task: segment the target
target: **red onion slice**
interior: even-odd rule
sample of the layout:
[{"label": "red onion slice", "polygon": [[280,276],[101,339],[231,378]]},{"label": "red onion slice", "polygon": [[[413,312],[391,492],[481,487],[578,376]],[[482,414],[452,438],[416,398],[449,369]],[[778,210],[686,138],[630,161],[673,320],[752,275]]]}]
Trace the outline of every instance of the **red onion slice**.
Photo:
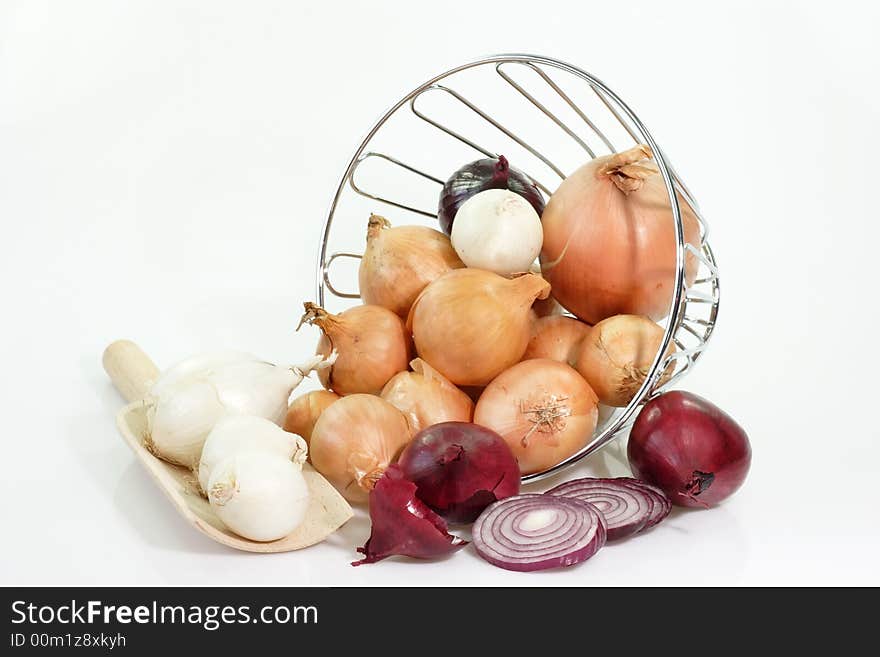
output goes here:
[{"label": "red onion slice", "polygon": [[647,523],[641,531],[646,530],[658,524],[668,516],[672,507],[672,503],[668,496],[659,488],[653,485],[638,479],[632,478],[621,478],[617,479],[626,485],[638,488],[648,493],[654,503],[652,511]]},{"label": "red onion slice", "polygon": [[573,498],[535,494],[523,494],[495,502],[482,513],[473,525],[473,543],[480,557],[496,566],[515,571],[531,571],[570,566],[590,558],[606,542],[607,530],[604,518],[593,505]]},{"label": "red onion slice", "polygon": [[591,503],[602,513],[607,523],[608,540],[618,540],[636,533],[645,528],[653,516],[655,507],[660,506],[655,501],[653,493],[629,483],[613,479],[582,478],[565,482],[546,492],[547,495],[569,497]]}]

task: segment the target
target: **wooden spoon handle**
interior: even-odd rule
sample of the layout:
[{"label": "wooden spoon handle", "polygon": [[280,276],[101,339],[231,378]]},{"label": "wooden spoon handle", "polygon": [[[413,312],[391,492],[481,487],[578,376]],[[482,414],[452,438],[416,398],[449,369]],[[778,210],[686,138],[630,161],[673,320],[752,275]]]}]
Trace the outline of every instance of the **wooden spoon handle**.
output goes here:
[{"label": "wooden spoon handle", "polygon": [[139,346],[130,340],[117,340],[109,345],[104,351],[102,359],[103,366],[115,386],[128,402],[143,399],[159,376],[159,369],[155,364]]}]

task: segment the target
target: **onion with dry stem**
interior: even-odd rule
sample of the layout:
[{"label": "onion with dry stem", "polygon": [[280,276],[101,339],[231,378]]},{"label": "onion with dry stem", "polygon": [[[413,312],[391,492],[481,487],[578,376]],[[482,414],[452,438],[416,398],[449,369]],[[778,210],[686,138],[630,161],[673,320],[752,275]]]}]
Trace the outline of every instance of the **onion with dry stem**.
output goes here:
[{"label": "onion with dry stem", "polygon": [[[602,403],[611,406],[622,407],[627,405],[643,384],[651,365],[661,346],[665,331],[658,325],[646,317],[630,315],[620,315],[606,319],[591,327],[582,341],[575,367],[593,388]],[[660,379],[660,383],[665,382],[671,376],[673,368],[671,363]],[[674,353],[675,347],[671,342],[667,354]]]},{"label": "onion with dry stem", "polygon": [[598,419],[597,397],[587,382],[570,365],[547,359],[534,359],[520,362],[497,377],[486,387],[475,408],[474,421],[499,433],[511,448],[518,461],[522,474],[529,474],[545,470],[577,452],[587,444],[596,428]]},{"label": "onion with dry stem", "polygon": [[405,319],[413,303],[421,291],[431,282],[447,271],[465,266],[453,248],[449,238],[441,232],[427,227],[410,225],[393,227],[387,219],[374,214],[370,216],[367,230],[366,249],[359,266],[359,292],[364,303],[385,307]]},{"label": "onion with dry stem", "polygon": [[[626,151],[594,159],[565,179],[551,198],[542,217],[544,239],[541,256],[542,271],[552,285],[554,295],[565,308],[591,325],[616,314],[638,314],[660,319],[669,313],[675,283],[676,261],[676,242],[673,215],[664,181],[648,147],[641,145]],[[696,247],[700,245],[699,222],[692,208],[678,195],[685,242]],[[696,276],[698,261],[693,254],[685,252],[686,280],[690,284]]]},{"label": "onion with dry stem", "polygon": [[323,334],[315,353],[327,356],[336,350],[338,356],[332,366],[319,371],[319,377],[324,387],[342,396],[356,393],[379,394],[386,383],[398,372],[405,371],[412,357],[412,345],[410,336],[402,320],[388,309],[374,305],[355,306],[337,315],[332,314],[312,303],[306,302],[304,306],[305,312],[300,322],[318,326]]},{"label": "onion with dry stem", "polygon": [[341,397],[332,391],[324,390],[315,390],[299,396],[290,403],[283,425],[284,431],[299,435],[308,443],[311,437],[314,426],[322,412]]},{"label": "onion with dry stem", "polygon": [[474,404],[469,397],[424,361],[416,357],[411,364],[412,371],[398,373],[386,384],[380,396],[393,405],[405,415],[410,426],[414,433],[433,425],[448,421],[467,422],[472,421]]},{"label": "onion with dry stem", "polygon": [[309,453],[313,466],[336,487],[345,498],[353,502],[367,501],[370,492],[389,465],[395,461],[413,435],[404,415],[392,405],[379,397],[365,394],[354,394],[340,399],[328,407],[320,416],[314,428],[309,445]]},{"label": "onion with dry stem", "polygon": [[556,315],[537,318],[532,324],[530,339],[522,360],[538,358],[546,358],[573,365],[577,358],[580,344],[590,327],[582,321],[566,316]]},{"label": "onion with dry stem", "polygon": [[466,386],[484,386],[504,370],[519,361],[525,351],[529,339],[531,306],[535,299],[548,297],[550,286],[541,276],[529,273],[510,279],[484,270],[467,268],[448,272],[426,287],[412,307],[407,323],[412,332],[418,354],[454,384]]}]

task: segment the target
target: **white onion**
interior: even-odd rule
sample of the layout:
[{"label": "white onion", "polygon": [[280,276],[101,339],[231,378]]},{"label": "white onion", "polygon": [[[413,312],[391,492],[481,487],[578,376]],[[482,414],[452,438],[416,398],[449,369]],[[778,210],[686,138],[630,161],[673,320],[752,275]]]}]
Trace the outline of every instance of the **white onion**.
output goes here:
[{"label": "white onion", "polygon": [[239,535],[254,541],[271,541],[283,538],[296,529],[303,521],[308,507],[309,491],[300,467],[284,457],[265,451],[254,450],[238,452],[222,461],[215,467],[208,484],[208,499],[217,517],[231,530]]},{"label": "white onion", "polygon": [[237,452],[254,450],[272,453],[300,465],[305,461],[307,450],[305,442],[301,437],[283,430],[268,419],[252,416],[227,416],[218,421],[205,440],[198,468],[199,483],[203,491],[208,491],[210,475],[218,463]]},{"label": "white onion", "polygon": [[456,215],[451,234],[452,245],[463,262],[469,267],[482,269],[501,274],[509,274],[527,271],[540,253],[543,240],[543,231],[540,218],[530,203],[520,195],[505,189],[489,189],[472,196],[461,206]]}]

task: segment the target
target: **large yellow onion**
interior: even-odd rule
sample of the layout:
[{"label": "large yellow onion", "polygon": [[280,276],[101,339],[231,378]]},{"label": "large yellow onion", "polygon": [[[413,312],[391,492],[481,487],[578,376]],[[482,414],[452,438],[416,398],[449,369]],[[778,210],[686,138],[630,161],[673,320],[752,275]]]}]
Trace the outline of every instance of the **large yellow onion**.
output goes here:
[{"label": "large yellow onion", "polygon": [[412,225],[393,227],[387,219],[377,215],[371,215],[368,224],[366,249],[359,266],[359,289],[363,303],[383,306],[405,319],[412,304],[424,287],[444,273],[452,269],[464,267],[464,264],[454,250],[448,237],[439,231],[426,227]]},{"label": "large yellow onion", "polygon": [[411,338],[402,320],[395,314],[382,306],[368,305],[356,306],[336,315],[332,314],[312,303],[304,303],[305,312],[300,323],[308,323],[318,326],[323,332],[316,351],[318,355],[329,356],[334,350],[337,354],[335,362],[329,367],[319,370],[319,378],[324,387],[342,396],[356,393],[379,394],[384,386],[396,373],[406,370],[412,355]]},{"label": "large yellow onion", "polygon": [[510,279],[484,270],[467,268],[450,271],[427,286],[413,305],[407,323],[412,332],[418,355],[457,386],[484,386],[503,371],[520,360],[526,348],[530,334],[530,308],[535,299],[548,297],[550,286],[541,276],[529,273]]},{"label": "large yellow onion", "polygon": [[404,415],[392,405],[379,397],[363,394],[355,394],[340,399],[325,409],[314,426],[309,445],[309,453],[312,464],[348,500],[354,502],[366,501],[370,492],[389,465],[394,462],[413,435]]},{"label": "large yellow onion", "polygon": [[474,422],[494,430],[504,438],[517,458],[522,474],[529,474],[545,470],[577,452],[587,444],[596,428],[598,417],[597,397],[587,382],[570,365],[547,359],[525,360],[505,371],[487,386],[476,405]]},{"label": "large yellow onion", "polygon": [[[597,158],[581,167],[563,181],[551,198],[542,217],[544,239],[541,257],[542,271],[551,284],[554,296],[562,305],[590,325],[617,314],[644,315],[656,320],[669,313],[675,283],[676,245],[674,222],[666,187],[648,147],[641,145],[624,152]],[[679,195],[685,242],[698,247],[700,243],[699,222],[687,202]],[[692,253],[686,253],[686,279],[690,284],[696,276],[698,261]]]},{"label": "large yellow onion", "polygon": [[398,373],[386,384],[380,396],[404,413],[414,433],[435,424],[451,421],[468,422],[472,421],[474,404],[468,395],[464,393],[424,361],[416,357],[411,364],[412,371]]}]

